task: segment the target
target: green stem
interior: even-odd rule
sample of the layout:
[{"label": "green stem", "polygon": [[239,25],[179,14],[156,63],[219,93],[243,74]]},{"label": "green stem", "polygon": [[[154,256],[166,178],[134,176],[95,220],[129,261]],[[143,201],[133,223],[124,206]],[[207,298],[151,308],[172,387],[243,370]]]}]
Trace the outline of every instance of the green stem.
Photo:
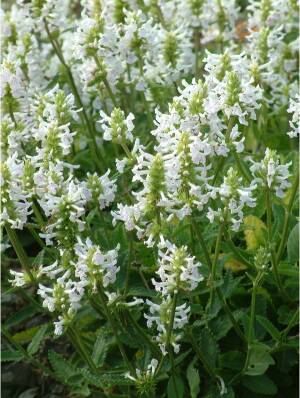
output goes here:
[{"label": "green stem", "polygon": [[229,246],[232,251],[240,261],[246,264],[249,268],[253,268],[253,265],[238,251],[230,236],[228,229],[225,230],[226,234],[227,242]]},{"label": "green stem", "polygon": [[299,182],[299,172],[298,172],[294,181],[292,188],[291,194],[286,212],[285,213],[285,217],[284,222],[283,231],[281,235],[281,239],[275,260],[276,266],[278,265],[283,254],[287,239],[289,223],[290,218],[294,201],[298,190]]},{"label": "green stem", "polygon": [[247,344],[247,350],[246,359],[243,367],[241,371],[234,376],[229,383],[229,385],[230,385],[239,379],[244,375],[248,368],[253,341],[255,338],[255,331],[254,326],[255,318],[256,300],[257,288],[259,284],[263,274],[259,272],[253,282],[253,285],[251,298],[250,319],[248,327]]},{"label": "green stem", "polygon": [[30,269],[30,262],[28,257],[20,242],[18,237],[15,231],[10,227],[8,223],[6,223],[5,226],[6,231],[8,235],[10,241],[13,247],[22,267],[30,279],[33,284],[36,284],[36,281]]},{"label": "green stem", "polygon": [[269,188],[266,188],[266,202],[267,218],[267,222],[268,240],[270,248],[272,264],[272,268],[277,286],[279,291],[286,300],[290,301],[290,299],[285,290],[280,277],[276,260],[272,245],[272,212],[271,203],[270,192]]},{"label": "green stem", "polygon": [[38,205],[36,199],[33,199],[31,203],[32,203],[32,207],[34,214],[36,218],[36,220],[40,227],[43,226],[44,226],[45,222],[43,217],[41,213]]},{"label": "green stem", "polygon": [[[246,340],[246,339],[237,322],[236,321],[232,312],[226,301],[226,300],[221,291],[217,286],[216,291],[219,299],[224,310],[229,318],[231,322],[233,327],[238,335],[245,344]],[[206,261],[207,265],[211,272],[212,268],[212,263],[202,234],[198,228],[195,225],[193,217],[191,217],[191,223],[193,227],[193,229],[197,236],[200,242]]]},{"label": "green stem", "polygon": [[127,315],[132,324],[136,330],[151,349],[151,350],[157,357],[161,357],[162,355],[161,351],[160,350],[153,342],[148,335],[138,323],[131,314],[130,311],[127,311]]},{"label": "green stem", "polygon": [[82,342],[80,337],[75,330],[72,325],[69,325],[67,330],[67,334],[72,344],[80,356],[83,360],[88,366],[92,373],[97,373],[97,369],[91,358],[91,355],[90,355]]},{"label": "green stem", "polygon": [[251,176],[245,167],[242,160],[239,155],[234,149],[232,152],[235,160],[236,162],[241,175],[243,176],[248,183],[251,183],[252,178],[251,177]]},{"label": "green stem", "polygon": [[109,322],[115,338],[119,349],[123,359],[129,371],[136,377],[136,373],[127,356],[124,348],[119,338],[117,328],[115,324],[114,320],[107,305],[105,295],[102,287],[99,283],[98,287],[99,295],[101,303],[105,311],[108,322]]},{"label": "green stem", "polygon": [[[172,301],[172,305],[170,317],[170,321],[168,326],[166,340],[166,348],[169,352],[170,348],[170,344],[173,328],[174,321],[176,308],[177,298],[177,293],[174,293],[173,299]],[[162,356],[161,360],[156,370],[155,374],[159,374],[159,370],[160,371],[164,361],[165,356]]]},{"label": "green stem", "polygon": [[196,82],[199,78],[199,59],[200,41],[200,32],[199,28],[195,28],[194,33],[194,38],[195,56],[195,74]]},{"label": "green stem", "polygon": [[212,264],[211,272],[210,277],[210,295],[208,304],[208,308],[210,309],[212,305],[214,296],[215,288],[214,283],[215,285],[215,280],[216,268],[218,261],[220,251],[221,247],[221,243],[222,239],[223,231],[224,228],[223,223],[221,223],[219,229],[216,242],[214,258]]},{"label": "green stem", "polygon": [[126,143],[127,142],[121,142],[121,146],[129,160],[133,159],[132,153],[130,151]]},{"label": "green stem", "polygon": [[129,252],[128,263],[126,271],[125,284],[124,291],[124,295],[125,297],[127,293],[129,288],[130,274],[131,270],[131,266],[133,258],[133,235],[129,231],[127,235],[128,236],[129,246]]},{"label": "green stem", "polygon": [[286,328],[282,331],[281,338],[280,340],[283,341],[287,336],[292,327],[294,326],[297,318],[299,314],[299,306],[296,311],[295,311]]},{"label": "green stem", "polygon": [[107,80],[105,77],[103,80],[103,82],[108,93],[113,103],[114,107],[118,107],[118,106],[114,93],[113,93],[108,81]]}]

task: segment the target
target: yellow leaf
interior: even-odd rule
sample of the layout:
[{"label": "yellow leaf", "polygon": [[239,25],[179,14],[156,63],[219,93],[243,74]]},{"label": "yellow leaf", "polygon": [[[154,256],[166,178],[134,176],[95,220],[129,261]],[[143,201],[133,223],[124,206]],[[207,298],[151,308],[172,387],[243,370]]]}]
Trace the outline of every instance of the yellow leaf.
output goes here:
[{"label": "yellow leaf", "polygon": [[229,269],[233,272],[239,272],[244,270],[248,268],[247,267],[245,264],[238,260],[234,258],[230,258],[225,262],[224,267],[225,269]]},{"label": "yellow leaf", "polygon": [[255,250],[256,249],[260,246],[264,244],[265,240],[266,232],[266,227],[263,221],[261,221],[258,217],[250,215],[250,216],[245,217],[244,221],[244,225],[245,229],[244,228],[245,239],[247,247],[247,249],[251,250]]}]

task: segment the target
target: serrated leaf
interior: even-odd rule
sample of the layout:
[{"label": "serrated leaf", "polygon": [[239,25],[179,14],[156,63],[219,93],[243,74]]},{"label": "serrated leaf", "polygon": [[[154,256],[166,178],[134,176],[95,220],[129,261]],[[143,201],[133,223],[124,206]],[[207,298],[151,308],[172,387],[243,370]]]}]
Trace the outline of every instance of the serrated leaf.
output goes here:
[{"label": "serrated leaf", "polygon": [[257,376],[251,377],[247,376],[243,377],[242,382],[243,385],[249,390],[255,393],[256,393],[264,395],[275,395],[277,392],[277,387],[273,381],[267,376],[265,375],[260,375],[262,376]]},{"label": "serrated leaf", "polygon": [[119,386],[123,386],[130,385],[134,384],[134,382],[128,378],[125,377],[124,374],[106,373],[100,375],[102,384],[108,387]]},{"label": "serrated leaf", "polygon": [[23,359],[23,355],[21,352],[17,351],[4,350],[6,351],[1,351],[1,362],[17,362]]},{"label": "serrated leaf", "polygon": [[52,350],[49,350],[48,354],[48,358],[51,365],[51,366],[56,374],[59,378],[66,382],[73,376],[80,373],[80,371],[72,364],[68,361],[64,359],[64,357]]},{"label": "serrated leaf", "polygon": [[223,283],[221,287],[222,292],[225,298],[227,298],[231,297],[233,293],[243,278],[242,276],[238,277],[234,277],[231,271],[230,272],[228,269],[223,278]]},{"label": "serrated leaf", "polygon": [[213,368],[216,368],[217,361],[219,353],[219,348],[217,343],[209,329],[207,328],[201,330],[200,335],[199,342],[200,348],[207,360]]},{"label": "serrated leaf", "polygon": [[41,326],[36,333],[33,338],[27,349],[28,354],[33,355],[38,351],[39,347],[45,336],[49,326],[49,324],[45,324]]},{"label": "serrated leaf", "polygon": [[248,367],[245,373],[246,375],[253,376],[261,375],[265,373],[269,366],[275,364],[275,362],[269,352],[269,347],[262,344],[257,344],[252,347],[252,348],[250,352],[250,355]]},{"label": "serrated leaf", "polygon": [[195,369],[194,364],[192,361],[187,368],[187,373],[186,373],[190,391],[190,394],[191,398],[197,398],[200,391],[200,378],[199,373],[197,369]]},{"label": "serrated leaf", "polygon": [[271,321],[270,321],[265,317],[258,315],[256,317],[257,320],[265,330],[269,333],[272,338],[278,341],[279,340],[280,340],[281,335],[277,328],[273,325]]},{"label": "serrated leaf", "polygon": [[168,398],[183,398],[184,396],[184,385],[183,381],[181,377],[177,375],[176,374],[173,378],[173,376],[169,378],[169,379],[167,387],[167,394]]},{"label": "serrated leaf", "polygon": [[102,386],[101,378],[98,376],[93,375],[91,372],[84,368],[80,370],[81,374],[84,378],[87,383],[91,385],[93,385],[97,387],[101,387],[102,388],[103,384]]},{"label": "serrated leaf", "polygon": [[105,360],[107,355],[108,350],[108,346],[107,341],[104,334],[102,330],[101,329],[98,333],[93,349],[92,358],[96,366],[99,367],[103,366]]},{"label": "serrated leaf", "polygon": [[299,223],[294,226],[294,227],[290,233],[287,243],[287,245],[288,259],[290,263],[296,263],[299,259]]}]

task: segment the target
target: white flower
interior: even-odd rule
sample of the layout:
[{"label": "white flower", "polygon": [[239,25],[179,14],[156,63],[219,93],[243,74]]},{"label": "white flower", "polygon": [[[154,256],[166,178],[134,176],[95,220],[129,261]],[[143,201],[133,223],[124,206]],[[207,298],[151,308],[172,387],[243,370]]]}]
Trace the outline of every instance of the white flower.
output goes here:
[{"label": "white flower", "polygon": [[264,159],[259,162],[255,162],[251,159],[252,165],[250,169],[253,174],[258,185],[261,185],[268,188],[269,190],[274,191],[277,197],[282,198],[284,195],[284,191],[292,185],[288,180],[290,176],[289,169],[291,162],[284,164],[280,164],[280,160],[278,155],[277,155],[276,151],[266,148],[265,155]]},{"label": "white flower", "polygon": [[117,188],[116,183],[115,185],[116,180],[109,180],[110,169],[105,174],[99,177],[96,173],[92,174],[94,175],[88,174],[87,181],[82,184],[86,197],[87,202],[99,203],[100,208],[101,210],[107,207],[114,201]]},{"label": "white flower", "polygon": [[159,258],[158,262],[159,268],[156,273],[160,279],[159,281],[152,279],[152,282],[155,287],[155,289],[164,295],[174,292],[176,292],[181,289],[191,291],[195,289],[200,281],[203,280],[203,276],[199,272],[199,270],[201,263],[195,261],[195,257],[190,257],[187,251],[187,247],[183,246],[179,248],[167,241],[161,236],[161,240],[159,246],[159,253],[158,251]]},{"label": "white flower", "polygon": [[[167,296],[162,299],[161,303],[159,304],[154,303],[149,300],[145,300],[147,305],[148,303],[149,307],[150,314],[143,314],[146,319],[148,328],[155,326],[158,334],[155,338],[159,345],[163,355],[167,354],[166,348],[167,338],[167,332],[171,319],[170,320],[171,314],[172,300],[171,296]],[[179,353],[180,346],[178,342],[181,336],[174,331],[182,329],[188,322],[188,316],[190,309],[188,305],[185,303],[176,307],[173,325],[173,332],[170,338],[170,344],[173,346],[175,353]]]},{"label": "white flower", "polygon": [[115,282],[117,274],[120,268],[117,264],[119,245],[116,248],[105,253],[97,246],[96,247],[88,237],[84,242],[78,236],[78,242],[75,246],[75,252],[78,257],[78,259],[75,265],[75,275],[86,285],[91,286],[93,290],[97,290],[97,283],[101,283],[104,288]]},{"label": "white flower", "polygon": [[299,129],[300,109],[300,96],[298,95],[294,98],[296,99],[290,98],[289,108],[287,110],[288,113],[292,114],[292,117],[289,123],[291,130],[287,133],[290,138],[294,138],[299,136]]},{"label": "white flower", "polygon": [[99,111],[102,118],[100,121],[102,127],[104,131],[104,135],[103,136],[104,140],[111,141],[115,143],[121,144],[127,141],[132,142],[133,138],[132,132],[134,128],[133,119],[134,121],[134,115],[130,112],[126,118],[124,113],[120,108],[115,108],[112,113],[110,117],[106,115],[103,111]]}]

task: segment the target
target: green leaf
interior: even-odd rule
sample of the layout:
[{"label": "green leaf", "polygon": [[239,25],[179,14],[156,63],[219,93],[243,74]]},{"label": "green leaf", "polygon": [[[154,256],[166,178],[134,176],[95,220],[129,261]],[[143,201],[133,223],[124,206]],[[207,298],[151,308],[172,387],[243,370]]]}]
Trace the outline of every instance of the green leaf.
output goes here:
[{"label": "green leaf", "polygon": [[28,354],[33,355],[38,351],[39,347],[45,336],[49,326],[49,324],[44,324],[39,328],[37,332],[34,336],[32,340],[27,349]]},{"label": "green leaf", "polygon": [[243,377],[242,382],[242,383],[246,388],[255,393],[266,395],[273,395],[277,394],[277,387],[271,379],[265,375],[260,375],[262,376],[257,376],[251,377],[247,376]]},{"label": "green leaf", "polygon": [[272,338],[278,341],[279,340],[280,340],[281,335],[277,328],[273,325],[271,321],[264,317],[259,315],[257,315],[256,318],[257,320],[264,329],[269,333]]},{"label": "green leaf", "polygon": [[220,356],[220,363],[222,368],[226,368],[234,370],[239,370],[243,368],[244,363],[245,359],[243,353],[239,351],[230,351],[225,353]]},{"label": "green leaf", "polygon": [[21,310],[14,314],[6,320],[5,324],[4,322],[5,327],[9,328],[13,326],[15,326],[32,317],[36,312],[36,307],[33,305],[29,305],[24,308],[21,309]]},{"label": "green leaf", "polygon": [[251,350],[248,367],[246,372],[245,373],[246,375],[253,376],[261,375],[265,373],[269,366],[275,364],[275,362],[271,355],[269,353],[269,347],[263,344],[258,344],[258,343],[254,345],[253,346]]},{"label": "green leaf", "polygon": [[200,348],[207,360],[213,368],[216,368],[217,360],[219,353],[219,349],[218,345],[211,332],[208,328],[207,328],[200,330],[200,337],[199,342]]},{"label": "green leaf", "polygon": [[26,330],[17,333],[13,336],[13,340],[18,343],[22,344],[27,343],[29,343],[37,332],[39,328],[38,326],[34,326],[34,327],[26,329]]},{"label": "green leaf", "polygon": [[180,376],[175,375],[174,378],[172,375],[169,379],[167,387],[167,394],[168,398],[183,398],[184,396],[184,384]]},{"label": "green leaf", "polygon": [[80,373],[78,369],[74,367],[74,365],[70,363],[70,362],[66,360],[59,354],[52,350],[49,350],[48,354],[48,358],[51,365],[58,378],[59,378],[66,382],[73,376],[74,376]]},{"label": "green leaf", "polygon": [[[232,327],[232,323],[228,316],[226,315],[222,315],[224,316],[219,316],[215,319],[211,321],[209,325],[214,337],[217,341],[226,336],[229,331]],[[233,312],[234,319],[238,321],[242,317],[243,313],[242,311],[238,310]]]},{"label": "green leaf", "polygon": [[84,378],[87,383],[94,386],[103,388],[103,385],[99,376],[98,375],[96,376],[91,373],[91,372],[84,368],[80,370],[81,374]]},{"label": "green leaf", "polygon": [[299,259],[299,223],[294,226],[294,227],[290,233],[287,244],[288,259],[290,263],[296,263]]},{"label": "green leaf", "polygon": [[18,351],[13,351],[7,350],[5,351],[1,351],[1,362],[17,362],[24,358],[22,353]]},{"label": "green leaf", "polygon": [[197,398],[200,391],[200,378],[199,373],[197,369],[195,369],[194,364],[195,363],[191,362],[188,367],[187,370],[187,378],[190,390],[190,392],[191,398]]},{"label": "green leaf", "polygon": [[243,278],[242,276],[238,277],[234,277],[231,271],[229,269],[225,274],[223,280],[224,282],[222,286],[221,287],[222,292],[225,298],[227,298],[231,297],[233,293],[236,289],[238,285]]},{"label": "green leaf", "polygon": [[103,366],[105,360],[107,355],[108,349],[108,343],[102,330],[101,329],[98,333],[93,349],[92,358],[96,366],[99,367]]}]

